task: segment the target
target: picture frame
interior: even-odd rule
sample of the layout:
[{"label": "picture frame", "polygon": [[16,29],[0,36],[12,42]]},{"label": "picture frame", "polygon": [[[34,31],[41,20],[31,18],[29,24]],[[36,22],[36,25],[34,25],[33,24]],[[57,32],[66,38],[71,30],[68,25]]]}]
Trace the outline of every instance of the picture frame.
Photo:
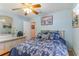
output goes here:
[{"label": "picture frame", "polygon": [[42,17],[41,21],[41,25],[52,25],[53,23],[53,16],[45,16],[43,17]]},{"label": "picture frame", "polygon": [[79,15],[73,14],[72,26],[74,28],[79,28]]}]

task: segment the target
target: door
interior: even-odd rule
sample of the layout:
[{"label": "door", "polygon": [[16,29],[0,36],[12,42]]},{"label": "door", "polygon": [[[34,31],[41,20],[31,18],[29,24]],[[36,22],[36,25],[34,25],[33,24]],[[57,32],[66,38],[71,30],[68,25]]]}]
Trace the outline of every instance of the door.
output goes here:
[{"label": "door", "polygon": [[37,37],[35,35],[35,22],[32,22],[31,25],[32,32],[31,35],[32,33],[32,38],[33,38]]},{"label": "door", "polygon": [[24,34],[28,40],[29,39],[31,38],[31,23],[28,21],[24,21],[24,25],[23,26],[24,30]]}]

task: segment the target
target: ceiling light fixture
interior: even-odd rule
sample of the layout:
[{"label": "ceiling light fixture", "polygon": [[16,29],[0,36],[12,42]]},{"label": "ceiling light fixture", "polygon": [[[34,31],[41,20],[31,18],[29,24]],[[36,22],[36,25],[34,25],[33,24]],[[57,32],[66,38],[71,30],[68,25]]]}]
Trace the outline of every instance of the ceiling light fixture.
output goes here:
[{"label": "ceiling light fixture", "polygon": [[27,8],[22,10],[24,10],[24,12],[31,13],[33,11],[31,9]]},{"label": "ceiling light fixture", "polygon": [[22,7],[20,7],[12,9],[14,11],[19,10],[23,11],[22,10],[26,13],[23,14],[26,15],[30,13],[32,13],[38,15],[40,13],[35,9],[41,8],[41,4],[37,4],[27,3],[21,3]]}]

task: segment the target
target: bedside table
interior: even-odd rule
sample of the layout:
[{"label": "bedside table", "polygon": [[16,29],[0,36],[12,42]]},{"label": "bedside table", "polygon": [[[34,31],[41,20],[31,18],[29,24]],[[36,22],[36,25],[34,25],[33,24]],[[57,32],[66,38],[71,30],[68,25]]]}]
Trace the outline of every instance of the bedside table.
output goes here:
[{"label": "bedside table", "polygon": [[9,54],[9,50],[5,49],[6,50],[0,50],[0,56],[8,56]]},{"label": "bedside table", "polygon": [[68,50],[69,56],[74,56],[74,52],[73,48],[69,48]]}]

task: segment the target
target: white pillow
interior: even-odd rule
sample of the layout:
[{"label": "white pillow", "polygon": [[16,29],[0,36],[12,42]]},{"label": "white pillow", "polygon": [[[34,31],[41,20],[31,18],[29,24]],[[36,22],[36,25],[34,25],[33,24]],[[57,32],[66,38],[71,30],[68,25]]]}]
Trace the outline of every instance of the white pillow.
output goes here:
[{"label": "white pillow", "polygon": [[48,40],[49,38],[49,34],[42,34],[42,39]]}]

